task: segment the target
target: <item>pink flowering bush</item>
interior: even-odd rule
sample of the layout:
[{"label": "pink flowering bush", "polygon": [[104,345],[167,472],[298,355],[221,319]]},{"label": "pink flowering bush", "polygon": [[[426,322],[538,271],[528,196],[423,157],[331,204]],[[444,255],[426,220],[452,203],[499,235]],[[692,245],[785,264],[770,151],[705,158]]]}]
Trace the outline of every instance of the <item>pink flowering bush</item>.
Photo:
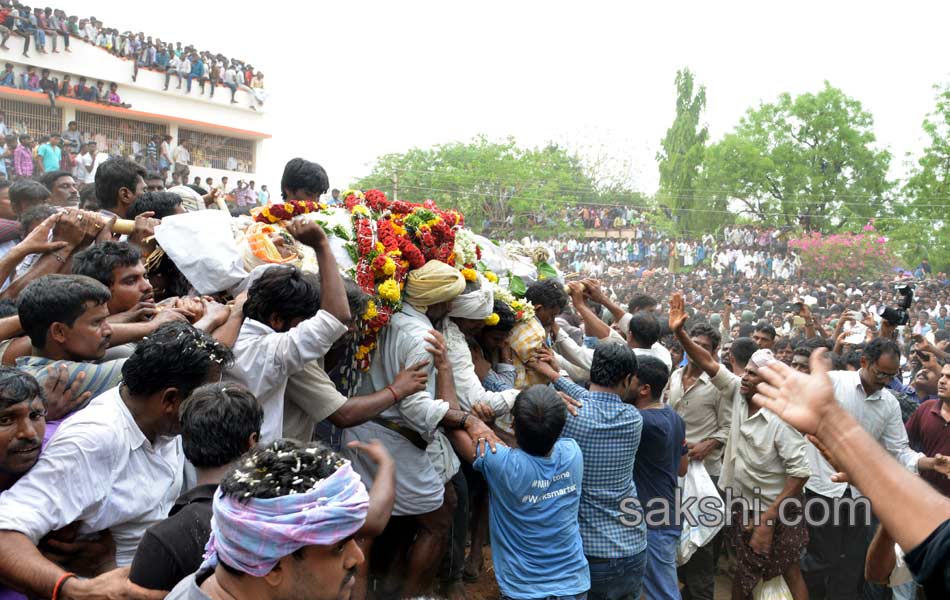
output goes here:
[{"label": "pink flowering bush", "polygon": [[874,226],[869,224],[865,226],[862,233],[843,233],[824,235],[818,232],[804,233],[801,238],[790,240],[789,244],[790,248],[797,249],[801,258],[803,273],[807,276],[818,278],[838,279],[845,276],[853,277],[859,275],[865,278],[877,278],[887,273],[895,261],[884,237],[874,231]]}]

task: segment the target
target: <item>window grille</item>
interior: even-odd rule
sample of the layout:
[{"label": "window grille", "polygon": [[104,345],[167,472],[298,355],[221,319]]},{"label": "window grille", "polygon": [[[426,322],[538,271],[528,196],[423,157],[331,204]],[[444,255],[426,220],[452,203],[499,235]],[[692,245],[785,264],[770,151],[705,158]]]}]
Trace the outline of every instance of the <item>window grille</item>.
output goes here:
[{"label": "window grille", "polygon": [[48,135],[53,132],[61,132],[63,128],[62,108],[51,108],[48,103],[33,103],[7,98],[0,98],[0,108],[5,114],[5,124],[19,134],[27,133],[35,139],[43,135]]},{"label": "window grille", "polygon": [[254,172],[254,141],[229,137],[186,129],[179,127],[179,138],[178,143],[189,142],[191,161],[192,166],[212,168],[248,173]]},{"label": "window grille", "polygon": [[77,111],[76,118],[78,128],[82,135],[84,141],[97,141],[97,151],[107,153],[112,156],[122,156],[141,163],[144,159],[146,148],[152,136],[156,135],[165,136],[168,132],[168,125],[120,118],[109,115]]}]

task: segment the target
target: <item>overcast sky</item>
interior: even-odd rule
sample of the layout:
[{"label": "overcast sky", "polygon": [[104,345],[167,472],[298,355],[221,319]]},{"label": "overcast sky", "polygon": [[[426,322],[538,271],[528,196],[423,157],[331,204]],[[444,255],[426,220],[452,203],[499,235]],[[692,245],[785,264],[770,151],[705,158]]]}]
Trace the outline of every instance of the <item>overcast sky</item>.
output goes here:
[{"label": "overcast sky", "polygon": [[487,134],[498,139],[512,134],[522,145],[538,145],[552,139],[586,151],[608,151],[641,191],[654,192],[657,184],[656,152],[674,113],[674,78],[677,69],[688,65],[707,88],[706,120],[714,141],[733,128],[747,108],[785,93],[817,92],[825,79],[859,100],[874,116],[878,141],[895,155],[895,176],[903,173],[904,154],[922,149],[921,121],[934,104],[933,84],[948,81],[947,25],[950,21],[950,2],[899,2],[801,1],[794,3],[746,2],[542,2],[482,0],[478,2],[329,2],[168,0],[160,11],[126,0],[57,0],[53,4],[81,17],[93,15],[110,25],[246,59],[263,71],[270,96],[261,129],[274,135],[262,160],[259,180],[277,188],[283,163],[297,154],[325,165],[334,187],[343,187],[368,171],[377,155]]}]

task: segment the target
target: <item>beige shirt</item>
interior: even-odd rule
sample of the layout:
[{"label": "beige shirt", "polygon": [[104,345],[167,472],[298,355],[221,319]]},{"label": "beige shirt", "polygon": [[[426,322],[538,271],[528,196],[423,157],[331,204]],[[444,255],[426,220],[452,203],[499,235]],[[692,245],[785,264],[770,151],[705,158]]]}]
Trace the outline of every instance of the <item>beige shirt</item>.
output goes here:
[{"label": "beige shirt", "polygon": [[724,454],[722,472],[719,482],[720,489],[733,488],[733,497],[741,496],[748,499],[757,498],[761,500],[760,510],[766,510],[776,499],[783,489],[789,477],[809,478],[811,474],[804,437],[767,409],[761,408],[750,416],[748,403],[739,390],[740,378],[720,367],[720,373],[726,372],[734,382],[735,392],[733,396],[732,419],[729,438]]},{"label": "beige shirt", "polygon": [[[732,398],[737,385],[730,377],[731,373],[722,366],[714,378],[710,378],[706,373],[702,373],[689,389],[683,389],[683,378],[685,367],[676,370],[672,375],[667,390],[666,401],[684,420],[686,427],[686,441],[691,445],[707,439],[714,439],[725,445],[728,441],[732,415]],[[721,471],[723,448],[718,448],[709,454],[704,462],[708,473],[712,476],[718,476]]]},{"label": "beige shirt", "polygon": [[331,415],[346,402],[347,398],[340,393],[331,379],[321,365],[322,360],[308,362],[303,369],[288,378],[284,399],[283,426],[283,436],[305,442],[312,440],[316,425]]}]

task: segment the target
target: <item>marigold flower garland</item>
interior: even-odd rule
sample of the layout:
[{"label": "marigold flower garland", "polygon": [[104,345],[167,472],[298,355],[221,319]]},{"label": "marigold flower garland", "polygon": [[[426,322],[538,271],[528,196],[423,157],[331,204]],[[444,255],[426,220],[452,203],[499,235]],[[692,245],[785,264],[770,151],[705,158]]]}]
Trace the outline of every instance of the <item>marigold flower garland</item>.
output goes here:
[{"label": "marigold flower garland", "polygon": [[281,203],[273,204],[265,206],[254,216],[255,221],[267,224],[271,224],[291,219],[295,216],[319,211],[327,209],[327,204],[310,201],[288,201]]}]

